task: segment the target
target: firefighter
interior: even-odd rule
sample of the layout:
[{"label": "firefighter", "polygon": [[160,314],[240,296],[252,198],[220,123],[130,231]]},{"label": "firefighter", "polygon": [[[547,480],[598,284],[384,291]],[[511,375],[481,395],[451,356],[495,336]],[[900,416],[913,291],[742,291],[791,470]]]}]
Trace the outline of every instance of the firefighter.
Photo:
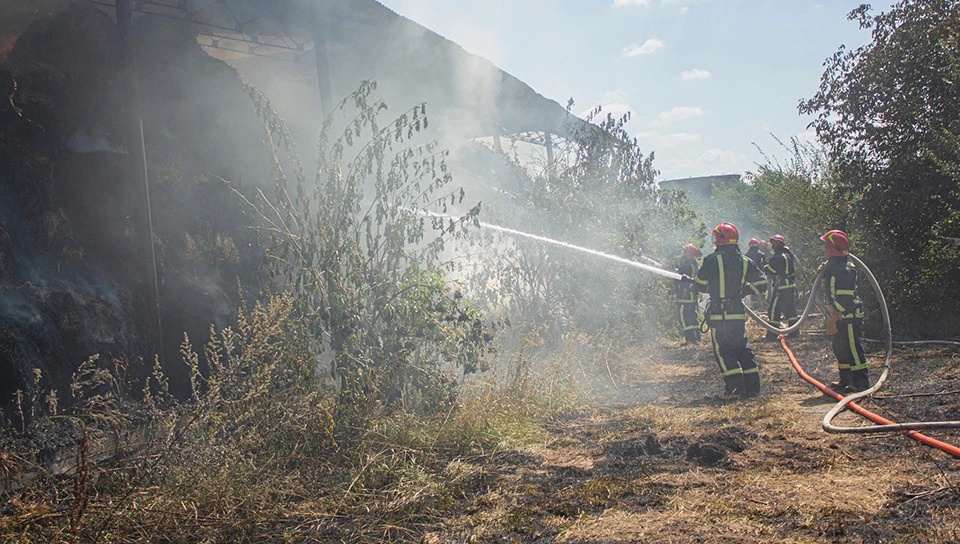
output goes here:
[{"label": "firefighter", "polygon": [[748,242],[748,250],[746,254],[747,257],[754,261],[754,262],[758,267],[762,267],[763,263],[763,255],[760,250],[760,241],[756,238],[751,238]]},{"label": "firefighter", "polygon": [[[758,265],[763,271],[765,265],[771,254],[768,241],[765,239],[759,239],[759,250],[761,257],[760,263]],[[760,297],[761,301],[761,307],[765,307],[769,301],[770,295],[769,291],[770,289],[769,277],[768,282],[767,289],[762,292]]]},{"label": "firefighter", "polygon": [[764,240],[759,240],[759,251],[763,260],[766,260],[770,255],[769,245],[766,239],[762,239]]},{"label": "firefighter", "polygon": [[839,381],[831,384],[837,392],[855,392],[864,390],[870,387],[868,366],[861,342],[863,314],[862,303],[856,294],[859,278],[858,270],[848,257],[850,244],[847,234],[839,230],[830,230],[820,238],[825,242],[825,257],[829,260],[824,264],[823,279],[829,314],[826,325],[826,333],[832,337],[832,348],[838,363]]},{"label": "firefighter", "polygon": [[709,325],[714,353],[722,373],[727,394],[737,394],[744,398],[756,396],[760,391],[760,378],[756,358],[749,344],[745,328],[745,316],[742,296],[748,293],[758,294],[760,288],[767,283],[763,273],[752,261],[741,254],[738,245],[738,230],[733,224],[724,222],[716,226],[712,232],[715,249],[713,253],[705,257],[703,263],[694,280],[699,291],[709,292],[709,302],[704,320]]},{"label": "firefighter", "polygon": [[[698,305],[698,293],[692,284],[680,281],[677,285],[677,300],[679,308],[680,325],[687,345],[699,343],[701,337],[700,326],[697,313]],[[683,247],[683,260],[677,271],[682,275],[692,278],[696,276],[699,268],[697,259],[701,254],[700,248],[693,244],[688,244]]]},{"label": "firefighter", "polygon": [[[748,242],[748,249],[746,256],[750,258],[762,271],[764,263],[764,256],[759,249],[760,241],[756,238],[751,238]],[[757,310],[763,297],[762,298],[762,293],[759,295],[749,295],[747,298],[750,308]]]},{"label": "firefighter", "polygon": [[[770,237],[770,245],[773,249],[773,253],[766,262],[763,269],[769,279],[771,285],[768,312],[769,323],[775,327],[780,328],[780,320],[781,316],[786,319],[788,327],[796,323],[798,319],[795,304],[796,289],[795,278],[795,259],[789,248],[785,246],[785,238],[778,234]],[[768,331],[764,338],[769,341],[778,339],[778,334]],[[796,335],[796,331],[790,335]]]}]

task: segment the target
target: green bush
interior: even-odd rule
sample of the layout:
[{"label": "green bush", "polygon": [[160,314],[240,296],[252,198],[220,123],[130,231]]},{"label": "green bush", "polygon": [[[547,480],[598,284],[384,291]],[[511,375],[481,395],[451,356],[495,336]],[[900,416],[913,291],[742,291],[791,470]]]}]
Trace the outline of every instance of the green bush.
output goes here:
[{"label": "green bush", "polygon": [[[445,280],[440,256],[445,240],[458,236],[478,217],[479,205],[459,219],[426,214],[427,210],[444,213],[450,203],[462,203],[464,190],[443,192],[452,179],[445,162],[447,154],[432,142],[406,145],[428,126],[425,105],[417,105],[386,124],[380,119],[387,106],[374,98],[376,83],[367,81],[338,106],[324,123],[319,144],[319,163],[314,184],[307,184],[289,134],[264,97],[249,88],[269,134],[277,182],[275,197],[247,200],[263,221],[262,233],[272,241],[268,252],[275,280],[273,289],[292,293],[294,308],[316,337],[315,351],[332,350],[332,371],[339,381],[338,424],[345,434],[387,410],[397,408],[428,413],[444,408],[459,382],[456,374],[482,370],[493,335],[479,311]],[[290,194],[280,153],[287,149],[295,170],[294,196]]]}]

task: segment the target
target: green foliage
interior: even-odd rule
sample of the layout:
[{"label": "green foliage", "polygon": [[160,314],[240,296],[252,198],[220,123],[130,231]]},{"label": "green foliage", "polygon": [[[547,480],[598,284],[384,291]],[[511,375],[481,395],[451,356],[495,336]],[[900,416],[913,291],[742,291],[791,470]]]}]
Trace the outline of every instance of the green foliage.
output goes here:
[{"label": "green foliage", "polygon": [[823,259],[823,244],[819,237],[828,230],[841,227],[849,206],[835,193],[836,178],[826,151],[816,143],[805,143],[793,137],[788,145],[780,142],[781,147],[790,154],[783,162],[764,153],[767,162],[745,176],[745,183],[728,187],[718,187],[713,190],[716,209],[706,212],[711,215],[720,214],[722,210],[750,210],[749,222],[735,223],[740,228],[742,248],[748,237],[768,238],[774,234],[784,234],[787,243],[806,270],[815,271]]},{"label": "green foliage", "polygon": [[[337,441],[337,396],[320,386],[311,355],[314,336],[288,293],[239,311],[237,326],[215,331],[203,349],[194,349],[187,337],[182,344],[183,361],[191,368],[205,360],[206,373],[191,372],[195,393],[189,401],[178,402],[163,391],[167,379],[158,365],[146,380],[132,380],[121,362],[103,366],[95,356],[81,366],[71,387],[75,402],[59,417],[39,415],[28,424],[25,435],[48,447],[56,425],[60,436],[76,435],[76,441],[58,446],[67,452],[76,447],[79,471],[60,477],[34,462],[33,445],[12,442],[10,435],[0,435],[0,473],[9,484],[11,474],[31,474],[37,483],[11,495],[0,518],[0,540],[19,542],[61,541],[75,535],[80,542],[159,541],[196,542],[229,541],[301,542],[309,539],[332,540],[351,533],[359,542],[382,534],[384,526],[412,530],[459,506],[464,496],[480,489],[488,461],[506,447],[539,440],[551,412],[531,400],[517,397],[493,381],[479,381],[443,411],[427,416],[397,410],[368,422],[359,439],[347,444]],[[133,392],[146,392],[132,401]]]},{"label": "green foliage", "polygon": [[[628,116],[617,119],[609,115],[597,124],[583,123],[570,124],[566,135],[556,141],[555,160],[539,173],[530,173],[517,163],[512,170],[518,190],[509,209],[495,210],[491,221],[513,229],[640,261],[641,256],[662,260],[676,255],[681,245],[703,235],[703,226],[681,193],[657,190],[652,155],[646,157],[624,128]],[[497,237],[499,244],[490,239],[485,246],[499,249],[493,261],[475,269],[472,278],[474,288],[483,293],[482,298],[517,324],[528,326],[545,325],[545,336],[554,340],[573,330],[592,332],[629,321],[638,322],[644,333],[659,332],[662,326],[674,323],[672,305],[668,305],[670,283],[663,278],[609,261],[535,241]]]},{"label": "green foliage", "polygon": [[956,257],[941,250],[960,235],[953,220],[960,208],[960,195],[957,191],[957,137],[960,127],[960,88],[957,84],[960,5],[950,0],[905,0],[894,4],[888,12],[872,16],[867,4],[851,12],[850,18],[872,32],[873,42],[851,52],[842,48],[826,62],[819,93],[800,103],[800,112],[817,115],[813,124],[839,170],[839,188],[854,205],[845,219],[849,230],[859,241],[852,250],[866,256],[887,291],[897,328],[909,332],[921,332],[917,325],[922,322],[924,335],[948,334],[959,323],[953,302],[960,294],[960,280],[949,265]]},{"label": "green foliage", "polygon": [[[463,191],[443,192],[452,179],[445,162],[447,153],[431,142],[411,145],[411,140],[428,126],[425,105],[417,105],[386,124],[380,119],[387,106],[374,98],[376,83],[366,82],[337,106],[324,124],[319,144],[319,162],[315,184],[307,184],[289,134],[264,97],[249,89],[271,137],[273,163],[277,181],[274,199],[260,198],[246,203],[256,208],[266,226],[261,231],[272,239],[268,255],[272,261],[276,289],[292,292],[296,310],[319,338],[317,351],[329,348],[333,353],[333,372],[339,379],[339,419],[348,427],[355,427],[389,407],[430,411],[444,407],[457,382],[451,372],[456,369],[466,373],[482,369],[492,336],[479,312],[445,281],[440,256],[445,239],[458,236],[479,213],[479,205],[459,220],[429,217],[436,237],[428,238],[426,208],[441,213],[464,198]],[[295,196],[291,196],[281,154],[284,148],[289,151],[295,170]]]}]

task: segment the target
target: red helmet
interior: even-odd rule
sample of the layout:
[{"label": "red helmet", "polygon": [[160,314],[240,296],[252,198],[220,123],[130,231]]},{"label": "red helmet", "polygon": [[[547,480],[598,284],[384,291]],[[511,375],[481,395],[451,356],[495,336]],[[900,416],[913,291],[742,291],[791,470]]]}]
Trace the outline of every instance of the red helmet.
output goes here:
[{"label": "red helmet", "polygon": [[759,246],[760,241],[756,238],[751,238],[748,242],[748,246]]},{"label": "red helmet", "polygon": [[759,243],[759,248],[763,250],[766,250],[769,246],[767,240],[760,240]]},{"label": "red helmet", "polygon": [[773,235],[770,239],[770,244],[775,248],[781,248],[785,246],[785,239],[782,235],[776,234],[778,235]]},{"label": "red helmet", "polygon": [[714,240],[714,244],[718,246],[738,243],[738,230],[732,223],[724,222],[718,225],[713,229],[712,233]]},{"label": "red helmet", "polygon": [[844,256],[849,255],[850,241],[846,233],[840,230],[831,230],[820,237],[826,244],[830,257],[839,256]]},{"label": "red helmet", "polygon": [[683,246],[683,254],[688,258],[694,258],[700,255],[701,253],[700,249],[695,245],[691,243]]}]

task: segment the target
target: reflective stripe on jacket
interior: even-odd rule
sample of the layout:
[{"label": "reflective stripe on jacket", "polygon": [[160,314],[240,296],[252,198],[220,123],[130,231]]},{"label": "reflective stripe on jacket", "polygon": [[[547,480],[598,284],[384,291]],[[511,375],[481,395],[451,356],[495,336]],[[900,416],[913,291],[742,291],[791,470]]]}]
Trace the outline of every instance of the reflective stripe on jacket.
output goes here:
[{"label": "reflective stripe on jacket", "polygon": [[[694,286],[686,283],[679,283],[677,289],[677,298],[676,302],[683,304],[697,303],[698,293]],[[695,278],[699,269],[696,259],[692,259],[684,258],[682,263],[676,271],[680,274]]]},{"label": "reflective stripe on jacket", "polygon": [[830,258],[824,270],[824,278],[825,294],[831,306],[839,312],[841,319],[863,318],[862,302],[856,294],[859,281],[859,272],[854,264],[845,256]]},{"label": "reflective stripe on jacket", "polygon": [[791,289],[795,287],[795,265],[792,253],[786,247],[784,249],[778,250],[769,258],[764,267],[764,271],[769,276],[771,281],[776,285],[777,290]]},{"label": "reflective stripe on jacket", "polygon": [[708,292],[710,297],[706,317],[707,321],[745,320],[745,314],[741,291],[746,287],[755,294],[760,294],[760,288],[766,285],[766,279],[763,273],[752,260],[740,254],[739,249],[736,245],[722,245],[715,252],[705,257],[702,265],[695,279],[695,283],[700,291]]}]

